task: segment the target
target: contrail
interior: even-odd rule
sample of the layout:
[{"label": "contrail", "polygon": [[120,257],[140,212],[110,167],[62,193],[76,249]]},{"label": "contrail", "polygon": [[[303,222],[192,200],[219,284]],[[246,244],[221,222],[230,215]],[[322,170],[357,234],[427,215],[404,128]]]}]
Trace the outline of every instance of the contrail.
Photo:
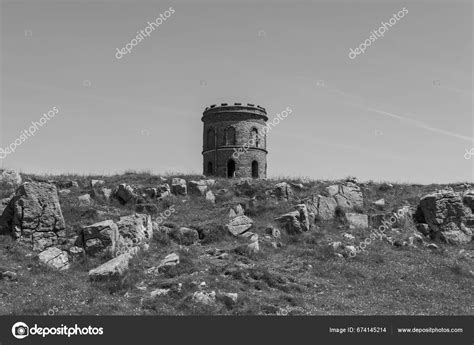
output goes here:
[{"label": "contrail", "polygon": [[416,120],[400,115],[395,114],[378,109],[370,106],[368,100],[363,98],[359,96],[352,95],[336,89],[332,88],[325,87],[329,92],[333,92],[348,98],[355,99],[359,101],[359,103],[349,102],[345,102],[360,109],[364,109],[382,115],[394,118],[398,120],[429,131],[453,137],[470,142],[474,142],[474,138],[470,137],[464,135],[433,127],[423,122]]}]

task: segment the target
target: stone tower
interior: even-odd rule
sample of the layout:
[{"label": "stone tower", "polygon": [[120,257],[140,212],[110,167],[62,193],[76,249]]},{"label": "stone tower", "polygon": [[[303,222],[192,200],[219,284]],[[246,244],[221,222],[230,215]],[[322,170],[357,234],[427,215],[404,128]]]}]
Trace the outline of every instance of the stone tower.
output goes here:
[{"label": "stone tower", "polygon": [[265,108],[258,105],[235,103],[231,105],[224,103],[220,105],[212,105],[204,110],[202,118],[203,124],[203,173],[209,176],[247,178],[245,177],[266,178],[267,172],[266,128],[267,114]]}]

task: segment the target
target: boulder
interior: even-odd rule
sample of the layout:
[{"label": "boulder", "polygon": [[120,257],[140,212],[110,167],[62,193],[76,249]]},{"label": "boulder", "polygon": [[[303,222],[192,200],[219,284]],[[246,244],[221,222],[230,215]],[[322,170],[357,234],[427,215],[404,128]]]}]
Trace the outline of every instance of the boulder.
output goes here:
[{"label": "boulder", "polygon": [[368,228],[368,216],[363,214],[353,213],[346,213],[345,216],[348,222],[349,226],[350,229],[361,228]]},{"label": "boulder", "polygon": [[168,196],[171,195],[171,190],[169,184],[165,183],[160,185],[157,188],[157,195],[159,198],[163,198]]},{"label": "boulder", "polygon": [[90,205],[92,202],[91,196],[89,194],[85,194],[78,197],[78,200],[81,205]]},{"label": "boulder", "polygon": [[305,200],[305,203],[307,207],[309,212],[313,213],[315,216],[321,220],[329,220],[334,218],[336,209],[337,207],[337,203],[334,197],[329,197],[319,195],[313,196]]},{"label": "boulder", "polygon": [[105,181],[103,180],[92,179],[91,182],[91,187],[97,187],[105,185]]},{"label": "boulder", "polygon": [[17,172],[13,170],[0,170],[0,188],[16,189],[17,187],[21,185],[22,181],[21,175]]},{"label": "boulder", "polygon": [[47,183],[33,182],[26,182],[18,188],[15,195],[10,201],[0,218],[0,233],[10,233],[14,238],[27,245],[33,250],[42,251],[51,246],[58,244],[62,244],[65,240],[65,223],[59,202],[57,190],[55,186]]},{"label": "boulder", "polygon": [[441,240],[451,244],[461,244],[470,242],[472,237],[472,231],[465,226],[467,214],[462,201],[461,196],[450,190],[444,190],[423,196],[420,200],[420,208],[422,212],[431,233],[432,238]]},{"label": "boulder", "polygon": [[250,242],[247,246],[248,250],[252,253],[256,253],[259,252],[260,249],[259,244],[259,239],[258,235],[255,234],[250,237]]},{"label": "boulder", "polygon": [[87,226],[83,226],[76,241],[75,245],[84,248],[87,254],[92,255],[98,255],[96,254],[116,256],[117,249],[121,244],[121,240],[118,227],[112,220],[108,220]]},{"label": "boulder", "polygon": [[338,193],[334,197],[338,205],[343,208],[347,209],[351,209],[356,206],[361,208],[363,205],[363,196],[359,186],[352,182],[347,182],[347,183],[339,185],[339,189]]},{"label": "boulder", "polygon": [[270,235],[274,238],[276,239],[280,239],[281,238],[281,234],[280,230],[274,227],[270,226],[265,229],[265,232]]},{"label": "boulder", "polygon": [[204,180],[199,180],[201,181],[190,181],[189,184],[189,193],[191,194],[204,196],[205,195],[208,188],[208,186]]},{"label": "boulder", "polygon": [[304,231],[309,231],[310,229],[310,224],[308,212],[307,208],[305,204],[299,204],[295,206],[296,210],[299,212],[299,218],[301,229]]},{"label": "boulder", "polygon": [[199,238],[199,234],[197,230],[192,229],[184,227],[182,227],[178,229],[171,229],[168,234],[173,239],[177,242],[182,245],[186,245],[186,246],[194,244],[198,242]]},{"label": "boulder", "polygon": [[165,267],[174,266],[179,264],[180,263],[180,259],[178,254],[174,253],[172,253],[168,255],[159,263],[158,269]]},{"label": "boulder", "polygon": [[121,184],[115,189],[114,193],[114,197],[118,199],[122,204],[125,204],[131,201],[136,198],[136,195],[133,188],[129,185],[125,184]]},{"label": "boulder", "polygon": [[303,231],[300,220],[300,212],[296,210],[297,211],[290,212],[283,215],[275,219],[275,221],[279,223],[286,230],[288,234],[295,234],[300,233]]},{"label": "boulder", "polygon": [[270,194],[280,200],[290,200],[294,195],[293,189],[292,189],[291,185],[285,182],[281,182],[281,183],[276,184]]},{"label": "boulder", "polygon": [[230,222],[226,224],[226,226],[227,230],[235,236],[241,235],[242,234],[250,229],[253,225],[253,220],[245,215],[241,215],[234,218],[230,220]]},{"label": "boulder", "polygon": [[180,195],[184,196],[187,195],[187,189],[186,180],[179,178],[173,178],[172,181],[171,190],[174,195]]},{"label": "boulder", "polygon": [[39,261],[43,263],[52,268],[59,270],[66,270],[70,268],[69,257],[67,252],[55,247],[50,247],[38,255]]},{"label": "boulder", "polygon": [[383,206],[385,205],[385,201],[382,197],[382,199],[379,199],[373,202],[374,205],[379,206]]},{"label": "boulder", "polygon": [[229,217],[230,219],[234,218],[238,216],[243,216],[244,214],[244,210],[242,206],[243,205],[238,204],[232,207],[231,208],[229,212]]},{"label": "boulder", "polygon": [[133,214],[135,215],[121,217],[116,223],[120,237],[119,241],[120,241],[118,250],[122,253],[127,251],[134,247],[138,246],[143,247],[148,243],[151,238],[153,233],[151,216],[144,214]]},{"label": "boulder", "polygon": [[470,190],[466,192],[465,192],[463,196],[463,201],[464,205],[470,209],[472,213],[473,211],[474,213],[474,190]]},{"label": "boulder", "polygon": [[210,190],[206,192],[205,196],[206,200],[212,203],[215,203],[215,198],[216,200],[214,193]]},{"label": "boulder", "polygon": [[192,296],[192,300],[198,303],[200,303],[206,305],[214,305],[216,302],[216,295],[215,291],[208,292],[204,291],[196,291]]},{"label": "boulder", "polygon": [[130,261],[132,258],[134,253],[130,252],[127,252],[112,259],[101,265],[100,266],[89,271],[88,276],[91,281],[110,281],[114,280],[119,279],[123,276],[128,269]]}]

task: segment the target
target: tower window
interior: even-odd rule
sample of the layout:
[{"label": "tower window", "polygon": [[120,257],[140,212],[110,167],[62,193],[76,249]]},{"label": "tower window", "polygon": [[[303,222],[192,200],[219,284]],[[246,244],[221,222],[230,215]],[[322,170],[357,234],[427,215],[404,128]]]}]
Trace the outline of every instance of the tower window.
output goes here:
[{"label": "tower window", "polygon": [[250,135],[250,141],[252,144],[252,146],[259,147],[259,142],[260,140],[258,134],[258,130],[256,128],[252,128]]},{"label": "tower window", "polygon": [[227,145],[235,145],[236,141],[236,132],[234,127],[229,127],[224,130],[224,144]]},{"label": "tower window", "polygon": [[259,171],[258,162],[254,160],[252,163],[252,178],[259,178]]},{"label": "tower window", "polygon": [[209,148],[214,148],[215,146],[215,132],[213,128],[210,128],[207,132],[207,138],[206,140],[208,149]]},{"label": "tower window", "polygon": [[207,169],[207,173],[208,175],[212,175],[214,174],[213,170],[213,166],[212,162],[208,162]]}]

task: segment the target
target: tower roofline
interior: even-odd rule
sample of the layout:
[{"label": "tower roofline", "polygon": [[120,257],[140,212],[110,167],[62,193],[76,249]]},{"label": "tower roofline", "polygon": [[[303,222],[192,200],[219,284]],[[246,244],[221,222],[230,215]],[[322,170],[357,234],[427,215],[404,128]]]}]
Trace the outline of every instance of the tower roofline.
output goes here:
[{"label": "tower roofline", "polygon": [[259,105],[255,105],[250,103],[245,104],[239,103],[230,104],[226,103],[222,103],[219,105],[214,104],[205,108],[203,115],[201,119],[203,121],[206,116],[222,113],[236,113],[234,112],[246,113],[256,115],[263,117],[264,121],[267,121],[268,119],[267,113],[265,108]]}]

